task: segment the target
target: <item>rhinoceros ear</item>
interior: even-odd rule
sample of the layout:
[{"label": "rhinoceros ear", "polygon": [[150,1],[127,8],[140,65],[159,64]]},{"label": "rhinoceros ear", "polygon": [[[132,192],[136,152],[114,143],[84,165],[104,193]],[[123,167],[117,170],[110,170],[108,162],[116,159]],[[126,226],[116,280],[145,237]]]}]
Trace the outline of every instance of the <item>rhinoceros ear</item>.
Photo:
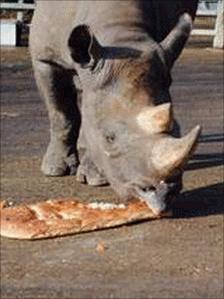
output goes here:
[{"label": "rhinoceros ear", "polygon": [[190,34],[192,28],[192,24],[193,24],[192,18],[188,13],[184,13],[180,18],[177,24],[162,42],[160,42],[161,47],[163,48],[165,53],[165,57],[168,67],[172,67],[173,64],[180,54]]},{"label": "rhinoceros ear", "polygon": [[74,61],[78,63],[83,67],[88,68],[93,68],[96,64],[100,57],[101,56],[102,48],[95,37],[89,26],[85,25],[79,25],[73,29],[68,41],[68,45],[71,52],[71,55]]},{"label": "rhinoceros ear", "polygon": [[171,103],[166,103],[157,106],[151,107],[147,107],[145,108],[137,115],[136,120],[139,126],[146,132],[150,134],[166,132],[170,130],[171,128],[172,118],[172,114]]},{"label": "rhinoceros ear", "polygon": [[181,138],[175,138],[168,136],[166,136],[157,142],[152,151],[152,160],[155,167],[161,175],[167,176],[172,173],[174,169],[182,167],[189,157],[195,148],[201,131],[201,126],[196,126],[192,131],[185,136]]}]

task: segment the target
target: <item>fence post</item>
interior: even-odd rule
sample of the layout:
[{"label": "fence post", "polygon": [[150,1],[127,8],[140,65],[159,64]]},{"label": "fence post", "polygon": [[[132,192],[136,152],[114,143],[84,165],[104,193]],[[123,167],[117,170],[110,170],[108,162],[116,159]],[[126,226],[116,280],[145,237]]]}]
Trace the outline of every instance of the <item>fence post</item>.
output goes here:
[{"label": "fence post", "polygon": [[217,9],[217,15],[215,27],[215,36],[213,42],[213,47],[216,48],[224,48],[224,28],[223,30],[224,22],[224,4],[223,0],[222,0],[218,2]]},{"label": "fence post", "polygon": [[[23,18],[23,13],[24,12],[21,11],[17,12],[17,20],[18,22],[22,22]],[[18,3],[21,4],[23,3],[23,0],[19,0]]]}]

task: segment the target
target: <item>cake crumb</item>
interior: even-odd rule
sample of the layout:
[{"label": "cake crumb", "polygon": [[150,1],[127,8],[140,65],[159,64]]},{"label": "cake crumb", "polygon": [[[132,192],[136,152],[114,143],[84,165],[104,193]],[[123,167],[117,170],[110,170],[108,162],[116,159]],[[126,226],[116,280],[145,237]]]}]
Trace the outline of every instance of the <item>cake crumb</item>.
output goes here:
[{"label": "cake crumb", "polygon": [[101,254],[105,254],[104,253],[107,248],[105,245],[106,244],[102,241],[98,243],[96,247],[96,251]]}]

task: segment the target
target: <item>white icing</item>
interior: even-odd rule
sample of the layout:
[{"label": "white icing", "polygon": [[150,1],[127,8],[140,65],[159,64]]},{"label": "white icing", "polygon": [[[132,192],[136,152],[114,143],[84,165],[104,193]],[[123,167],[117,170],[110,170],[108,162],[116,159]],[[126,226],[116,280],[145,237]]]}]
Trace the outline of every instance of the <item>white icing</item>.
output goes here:
[{"label": "white icing", "polygon": [[88,204],[88,207],[94,209],[108,210],[115,209],[124,209],[126,208],[124,204],[115,204],[111,203],[99,202],[101,203],[97,202],[93,202]]}]

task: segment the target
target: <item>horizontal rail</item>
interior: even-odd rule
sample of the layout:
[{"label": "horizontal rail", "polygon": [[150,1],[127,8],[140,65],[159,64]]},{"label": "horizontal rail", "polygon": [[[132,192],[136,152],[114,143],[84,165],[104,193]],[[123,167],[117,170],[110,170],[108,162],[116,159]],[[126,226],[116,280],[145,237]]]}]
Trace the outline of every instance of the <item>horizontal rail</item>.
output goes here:
[{"label": "horizontal rail", "polygon": [[0,9],[13,10],[21,10],[19,11],[26,10],[34,10],[36,6],[35,4],[18,3],[1,3],[0,5]]},{"label": "horizontal rail", "polygon": [[209,16],[213,17],[217,16],[217,11],[215,10],[201,10],[199,9],[196,13],[197,16],[203,16],[201,17],[206,16],[210,17]]},{"label": "horizontal rail", "polygon": [[191,33],[191,35],[195,35],[208,36],[214,36],[215,34],[215,30],[209,29],[193,29]]}]

